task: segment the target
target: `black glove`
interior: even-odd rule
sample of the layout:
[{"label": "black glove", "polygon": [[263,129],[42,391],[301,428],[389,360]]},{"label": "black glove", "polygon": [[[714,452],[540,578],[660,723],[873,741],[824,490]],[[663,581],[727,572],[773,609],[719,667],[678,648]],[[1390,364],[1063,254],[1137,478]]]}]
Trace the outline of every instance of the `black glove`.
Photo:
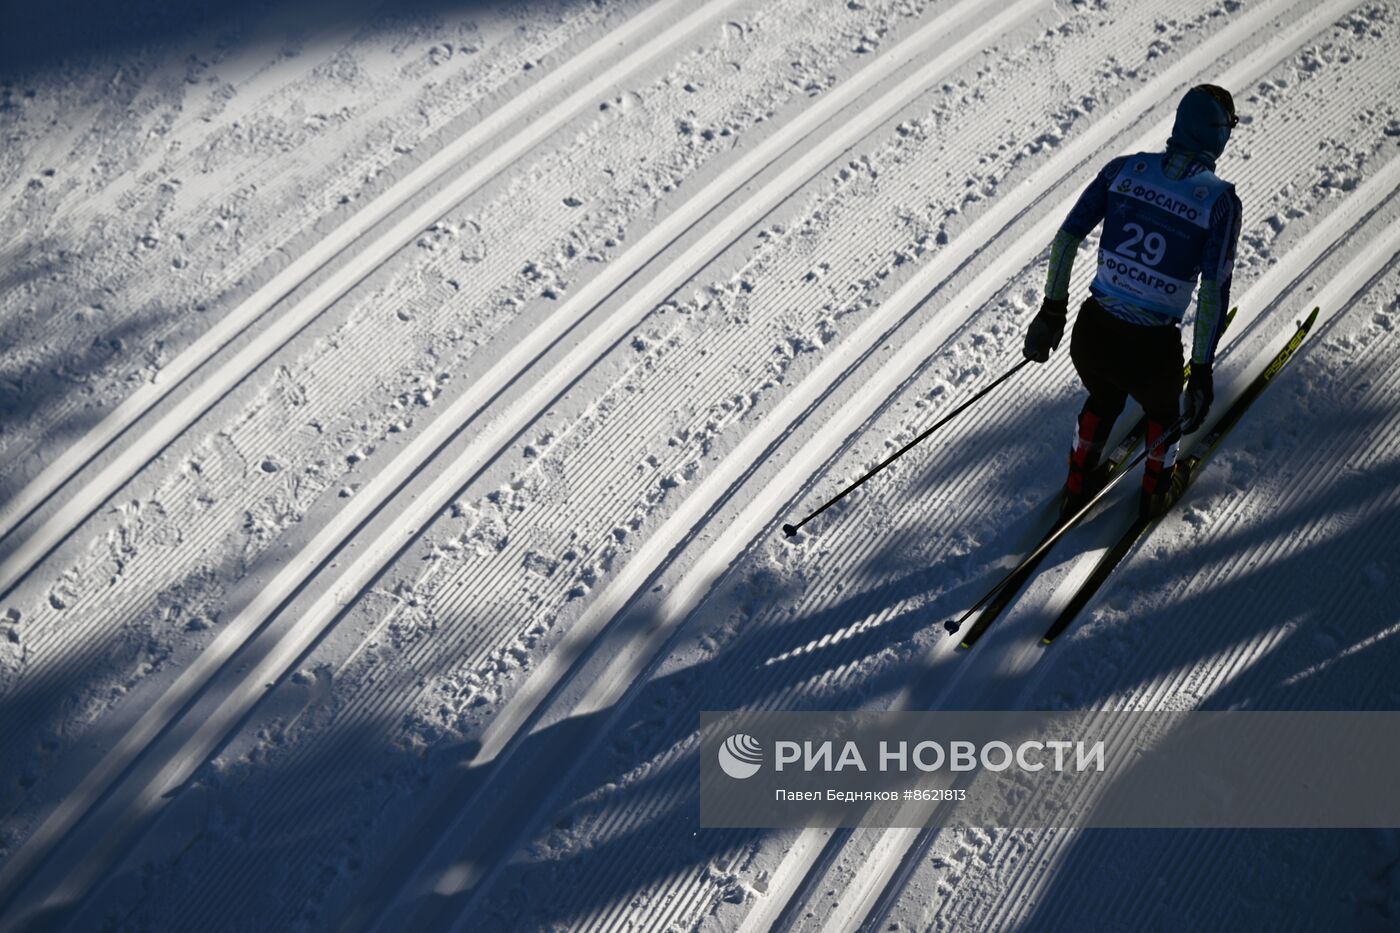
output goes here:
[{"label": "black glove", "polygon": [[1023,351],[1024,357],[1039,363],[1048,361],[1051,351],[1059,346],[1063,335],[1067,312],[1067,301],[1063,299],[1052,299],[1047,297],[1043,301],[1039,312],[1027,329]]},{"label": "black glove", "polygon": [[1212,364],[1202,364],[1193,362],[1186,389],[1182,422],[1182,434],[1191,434],[1199,429],[1207,416],[1213,401],[1213,381]]}]

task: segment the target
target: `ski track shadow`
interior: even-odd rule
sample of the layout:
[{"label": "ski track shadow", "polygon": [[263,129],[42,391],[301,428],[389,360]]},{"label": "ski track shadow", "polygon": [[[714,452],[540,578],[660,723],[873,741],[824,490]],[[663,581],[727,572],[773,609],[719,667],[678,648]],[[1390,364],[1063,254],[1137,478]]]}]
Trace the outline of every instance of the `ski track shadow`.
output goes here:
[{"label": "ski track shadow", "polygon": [[[146,836],[159,857],[129,860],[103,882],[109,920],[156,924],[182,909],[202,914],[214,929],[253,929],[261,920],[323,926],[387,875],[399,880],[439,840],[487,868],[487,884],[473,897],[417,893],[443,920],[470,906],[478,929],[562,926],[639,897],[676,874],[709,872],[718,902],[749,896],[725,879],[772,833],[699,828],[694,736],[700,710],[741,708],[857,708],[931,675],[923,663],[932,621],[981,590],[976,579],[947,588],[933,600],[938,612],[897,608],[945,583],[947,566],[879,550],[854,567],[863,586],[814,612],[755,612],[740,558],[670,644],[673,649],[702,612],[707,629],[733,619],[728,636],[688,667],[651,673],[612,707],[524,731],[502,771],[469,767],[476,745],[448,738],[427,751],[381,747],[377,730],[339,727],[328,710],[329,741],[314,744],[315,754],[273,752],[227,771],[206,766],[175,796],[169,811]],[[1184,895],[1190,869],[1157,857],[1163,842],[1195,845],[1197,837],[1163,830],[1140,836],[1103,830],[1077,838],[1032,916],[1030,928],[1083,925],[1093,919],[1081,882],[1137,858],[1170,879],[1159,891],[1163,905]],[[1371,508],[1379,488],[1392,489],[1400,473],[1387,467],[1335,481],[1323,497],[1307,498],[1236,533],[1206,540],[1198,553],[1207,563],[1279,536],[1321,510],[1358,514],[1321,545],[1331,554],[1363,552],[1400,531],[1400,509]],[[1142,655],[1130,676],[1088,677],[1076,703],[1092,707],[1125,689],[1208,661],[1283,621],[1262,613],[1237,613]],[[1134,630],[1164,629],[1181,618],[1203,617],[1224,600],[1247,601],[1259,593],[1293,593],[1310,600],[1317,556],[1305,548],[1259,565],[1131,622]],[[1378,601],[1349,619],[1346,637],[1356,650],[1315,676],[1383,704],[1374,674],[1396,649],[1393,639],[1362,642],[1395,619]],[[1009,427],[979,430],[979,439],[921,467],[918,483],[974,472],[979,444],[993,446],[1045,415],[1034,408]],[[1287,708],[1304,681],[1240,678],[1211,699],[1213,707]],[[1299,675],[1321,648],[1308,649],[1311,616],[1283,640],[1284,671]],[[1121,637],[1106,626],[1087,626],[1054,650],[1094,657],[1094,641]],[[1327,421],[1325,435],[1352,434],[1387,416],[1383,411],[1355,411]],[[624,642],[659,620],[636,609],[615,620],[610,631]],[[554,800],[535,827],[515,824],[511,800]],[[474,804],[458,839],[425,818],[460,810]],[[215,889],[208,879],[231,871],[263,883]],[[855,621],[892,611],[889,619],[817,646]],[[224,899],[262,891],[260,914]],[[1251,833],[1217,831],[1217,838],[1248,849]],[[1000,536],[975,548],[988,561],[1005,547]],[[1321,836],[1287,831],[1276,837],[1292,847]],[[1149,570],[1125,566],[1119,585],[1122,591]],[[1268,425],[1241,437],[1246,458]],[[1008,678],[992,693],[1013,694],[1022,681]],[[369,897],[372,905],[398,889],[389,884]],[[194,893],[200,902],[173,900],[177,889]],[[1186,919],[1209,925],[1210,917],[1190,913]]]},{"label": "ski track shadow", "polygon": [[[677,675],[653,680],[625,703],[623,722],[609,728],[608,736],[627,736],[629,744],[657,721],[655,710],[665,706],[665,696],[699,694],[703,699],[674,721],[679,729],[702,709],[761,705],[783,695],[785,689],[922,631],[929,616],[921,620],[906,617],[858,636],[834,657],[812,663],[821,653],[770,668],[761,686],[748,691],[734,689],[745,666],[782,645],[760,645],[761,632],[737,642],[717,658]],[[569,923],[588,910],[607,906],[606,882],[612,851],[629,852],[643,843],[624,833],[617,844],[592,842],[583,852],[552,859],[536,838],[536,858],[511,861],[494,881],[493,916],[507,926],[529,916],[531,921]],[[648,805],[646,786],[655,781],[645,764],[664,751],[657,747],[639,746],[618,765],[582,782],[552,825],[569,827]],[[1367,542],[1390,539],[1400,521],[1395,510],[1366,510],[1378,487],[1374,477],[1357,476],[1332,490],[1325,504],[1305,500],[1252,529],[1250,543],[1277,538],[1301,520],[1317,514],[1319,508],[1360,511],[1368,517],[1325,543],[1334,553],[1348,550],[1348,541]],[[1208,638],[1174,640],[1173,650],[1159,655],[1143,676],[1146,680],[1206,661],[1236,642],[1279,624],[1277,619],[1241,613],[1234,626],[1214,629]],[[777,627],[790,647],[815,639],[875,606],[895,602],[922,588],[916,572],[815,616]],[[1312,555],[1304,552],[1271,563],[1192,598],[1206,605],[1239,590],[1241,598],[1307,580]],[[633,870],[646,866],[645,879],[630,875],[625,890],[635,893],[645,888],[646,878],[658,879],[677,869],[701,867],[749,844],[755,833],[699,834],[716,842],[702,851],[706,861],[668,856],[664,846],[641,861],[628,860]],[[920,664],[915,660],[886,667],[872,679],[822,697],[827,708],[866,704],[871,695],[899,687],[920,675]],[[688,839],[697,830],[694,788],[686,788],[682,801],[673,803],[657,820],[667,826],[661,838]],[[1258,706],[1284,704],[1286,691],[1279,688],[1245,695],[1245,680],[1220,702]],[[1329,430],[1340,435],[1385,415],[1380,412],[1360,413],[1330,422]],[[1362,621],[1362,630],[1348,633],[1357,641],[1394,620],[1384,614]],[[545,910],[539,892],[570,892],[555,911]],[[1209,544],[1223,556],[1246,543],[1243,539]],[[1089,706],[1123,687],[1114,681],[1100,694],[1082,698]],[[543,735],[538,741],[577,747],[567,737]],[[1350,656],[1352,664],[1382,648],[1367,647]],[[662,727],[656,732],[673,742],[679,731]],[[630,784],[626,775],[641,771],[648,776]],[[726,685],[715,697],[704,685]],[[1391,488],[1392,478],[1388,472],[1379,488]],[[1155,619],[1135,620],[1134,625],[1151,626]],[[1339,675],[1339,684],[1350,684],[1350,676]],[[711,614],[724,615],[722,602]],[[578,894],[590,892],[581,903]]]},{"label": "ski track shadow", "polygon": [[[54,275],[61,267],[51,257],[60,251],[52,241],[29,241],[0,251],[0,295],[6,295],[31,283]],[[0,330],[0,341],[7,343],[14,339],[13,335]]]},{"label": "ski track shadow", "polygon": [[[1400,666],[1400,640],[1376,636],[1396,624],[1393,599],[1358,577],[1368,554],[1400,535],[1400,506],[1376,507],[1376,500],[1400,481],[1400,466],[1392,463],[1366,472],[1342,474],[1316,495],[1304,495],[1291,508],[1247,523],[1238,531],[1209,536],[1194,546],[1193,562],[1214,567],[1242,550],[1286,538],[1294,528],[1319,515],[1349,516],[1316,540],[1279,553],[1212,586],[1128,619],[1122,615],[1135,596],[1155,583],[1152,564],[1122,568],[1115,591],[1108,591],[1053,651],[1060,653],[1074,692],[1061,696],[1021,696],[1022,703],[1044,708],[1068,700],[1075,708],[1094,708],[1134,690],[1227,655],[1260,638],[1277,635],[1270,662],[1225,683],[1202,706],[1211,709],[1398,709],[1400,693],[1382,673]],[[1025,924],[1026,929],[1083,929],[1135,910],[1154,929],[1326,928],[1367,930],[1394,929],[1400,897],[1400,841],[1386,830],[1120,830],[1098,829],[1076,833]],[[1370,410],[1327,420],[1323,436],[1299,442],[1327,448],[1330,436],[1380,436],[1370,429],[1388,413]],[[1202,866],[1188,852],[1208,859],[1213,885],[1241,896],[1225,900],[1200,893]],[[1230,482],[1228,496],[1242,495],[1254,476],[1249,470]],[[1016,694],[1021,684],[1007,679],[1002,695]],[[1321,857],[1327,851],[1344,853],[1340,860]],[[1187,633],[1180,632],[1182,620],[1195,620]],[[1115,892],[1116,902],[1104,903],[1103,892]],[[1295,866],[1306,864],[1314,869],[1299,876]],[[1343,565],[1337,555],[1350,555],[1354,563]]]},{"label": "ski track shadow", "polygon": [[[1150,918],[1155,929],[1235,930],[1253,927],[1370,930],[1394,929],[1400,894],[1400,877],[1390,870],[1400,858],[1400,841],[1386,831],[1298,829],[1095,830],[1076,833],[1027,922],[1026,929],[1083,929],[1120,908]],[[1217,690],[1202,709],[1398,709],[1400,698],[1392,680],[1379,674],[1400,667],[1400,639],[1366,639],[1396,624],[1393,608],[1382,596],[1365,600],[1339,624],[1309,602],[1322,595],[1344,600],[1351,585],[1340,581],[1319,594],[1316,556],[1306,550],[1270,562],[1166,608],[1135,617],[1125,624],[1149,632],[1146,662],[1133,664],[1131,681],[1109,679],[1074,702],[1087,707],[1228,652],[1290,621],[1296,623],[1273,650],[1272,676],[1243,675]],[[1400,535],[1400,508],[1381,509],[1325,546],[1365,548]],[[1289,621],[1267,613],[1221,613],[1221,603],[1238,607],[1260,599],[1270,593],[1275,607],[1293,600],[1304,610]],[[1096,656],[1095,643],[1124,638],[1110,626],[1095,625],[1065,646],[1086,657]],[[1201,867],[1196,858],[1179,857],[1189,851],[1209,860],[1212,885],[1241,896],[1224,899],[1201,894]],[[1094,895],[1131,889],[1146,900],[1107,906]],[[1187,637],[1174,637],[1170,629],[1184,619],[1200,620]],[[1344,629],[1341,655],[1325,629]],[[1339,848],[1345,855],[1339,860],[1322,854]],[[1207,562],[1227,557],[1225,544]],[[1092,675],[1087,665],[1078,665],[1084,678]],[[1151,887],[1139,885],[1144,878],[1156,879]],[[1314,866],[1300,876],[1299,865]]]},{"label": "ski track shadow", "polygon": [[245,3],[221,0],[198,4],[173,3],[168,0],[141,0],[117,5],[81,0],[54,0],[46,5],[7,9],[7,29],[0,33],[0,84],[24,87],[28,82],[74,68],[90,67],[94,61],[147,68],[151,58],[183,62],[188,40],[200,36],[212,51],[227,56],[257,54],[263,49],[283,55],[294,55],[302,38],[324,32],[354,30],[370,25],[386,29],[414,23],[425,17],[468,17],[524,5],[524,0],[411,0],[379,10],[359,4],[345,4],[314,0],[285,0],[275,7],[275,27],[270,35],[258,35],[268,14],[258,15]]},{"label": "ski track shadow", "polygon": [[[273,555],[266,552],[247,564],[235,553],[216,566],[202,562],[177,581],[127,607],[114,622],[85,640],[54,653],[43,669],[25,676],[23,670],[0,690],[0,763],[0,787],[15,784],[27,748],[55,750],[67,740],[48,726],[59,717],[75,715],[79,706],[104,698],[120,702],[135,685],[173,663],[177,656],[192,650],[182,636],[194,615],[201,618],[199,630],[217,634],[219,624],[238,614],[241,604],[219,605],[212,621],[205,619],[203,605],[191,610],[191,594],[264,570],[273,564]],[[63,611],[76,622],[81,618],[85,603],[101,603],[101,584],[94,583],[81,602]],[[118,689],[111,684],[139,668],[144,671],[134,683]],[[12,802],[0,791],[0,813],[9,813]],[[28,637],[25,620],[13,623],[22,640]],[[45,637],[52,639],[59,633],[51,629]],[[74,663],[71,655],[81,652],[82,657]],[[111,746],[104,738],[95,744]]]},{"label": "ski track shadow", "polygon": [[[386,819],[401,826],[415,822],[414,797],[431,792],[465,802],[481,789],[490,772],[471,773],[454,787],[451,776],[474,753],[474,743],[447,743],[427,754],[376,745],[370,733],[336,729],[314,756],[294,756],[290,762],[274,751],[266,761],[247,761],[227,771],[205,767],[183,788],[157,831],[165,858],[129,860],[102,883],[116,905],[103,921],[148,917],[156,924],[171,921],[163,912],[181,905],[218,929],[254,929],[261,923],[325,922],[322,907],[334,903],[333,888],[342,899],[353,895],[344,886],[367,868],[369,877],[401,860],[414,865],[429,842],[414,832],[381,852],[365,851],[362,845]],[[694,695],[698,684],[743,680],[748,686],[723,702],[756,703],[824,668],[822,658],[804,654],[757,670],[749,641],[743,638],[709,664],[648,682],[625,709],[654,710],[663,702],[674,704]],[[570,719],[531,734],[514,755],[511,772],[528,775],[510,784],[512,795],[549,794],[562,749],[585,749],[595,742],[613,710]],[[274,912],[249,917],[247,905],[219,902],[216,892],[241,897],[247,889],[230,890],[215,884],[205,871],[221,877],[230,872],[250,872],[264,884],[319,892],[327,898],[302,904],[295,919]],[[879,650],[900,632],[911,635],[922,623],[912,613],[844,643],[853,651]],[[636,828],[633,841],[664,838],[675,820],[693,821],[683,795],[680,808],[655,825]],[[771,646],[781,650],[800,647],[809,640],[813,620],[794,619]],[[832,696],[835,704],[855,705],[868,689],[896,689],[896,680],[854,682]],[[689,714],[683,719],[645,717],[647,726],[666,725],[655,737],[663,743],[688,731]],[[474,836],[514,839],[509,826],[492,827],[489,812],[472,831]],[[849,606],[836,606],[816,620],[839,619],[873,598],[865,593]],[[199,895],[200,902],[172,906],[170,885]],[[906,579],[873,596],[875,602],[897,597],[915,583]],[[359,808],[338,809],[326,802],[344,789]],[[342,877],[325,861],[327,853],[345,852]],[[365,810],[369,788],[384,788],[378,801]],[[256,826],[235,817],[256,809]],[[648,796],[650,780],[627,792]],[[231,663],[246,667],[258,661],[241,655]],[[635,725],[624,720],[620,727],[637,739]],[[711,705],[723,705],[720,697],[701,691]],[[201,844],[207,847],[190,860],[188,850]],[[676,868],[685,862],[672,859],[656,863]],[[713,848],[706,843],[694,854],[706,854]],[[485,854],[505,857],[488,846]],[[528,763],[544,762],[543,771]]]},{"label": "ski track shadow", "polygon": [[[84,434],[105,416],[113,402],[104,400],[109,393],[98,390],[101,383],[108,380],[115,384],[120,381],[119,367],[125,362],[129,368],[139,365],[140,356],[132,353],[147,348],[155,335],[166,328],[172,314],[157,308],[124,316],[77,346],[57,344],[46,348],[38,358],[26,360],[22,368],[9,362],[0,365],[0,442],[6,449],[7,468],[0,480],[0,505],[9,502],[58,451]],[[69,398],[86,399],[57,417],[21,449],[17,447],[17,433],[45,413],[66,405]]]},{"label": "ski track shadow", "polygon": [[[608,729],[606,749],[570,788],[567,800],[532,838],[535,842],[498,870],[480,916],[493,929],[575,923],[588,913],[644,893],[648,885],[680,872],[728,864],[767,834],[762,832],[703,830],[698,827],[698,786],[693,749],[682,748],[684,732],[694,729],[700,709],[763,705],[841,665],[888,647],[893,638],[912,638],[926,623],[904,618],[865,634],[838,658],[812,663],[815,656],[771,666],[761,688],[733,689],[753,662],[753,646],[737,642],[717,658],[677,674],[653,680],[626,703],[622,720]],[[1158,654],[1144,676],[1162,675],[1216,656],[1231,645],[1277,623],[1275,619],[1241,616],[1202,639],[1172,639],[1172,650]],[[901,688],[921,672],[917,659],[882,667],[873,677],[852,681],[819,696],[822,709],[864,706],[872,695]],[[1225,597],[1234,589],[1244,596],[1284,585],[1305,591],[1307,556],[1276,562],[1193,598],[1204,605]],[[1069,910],[1067,928],[1081,928],[1100,914],[1075,880],[1096,877],[1088,868],[1059,873],[1044,910],[1028,927],[1041,928],[1043,920]],[[1212,707],[1286,708],[1293,689],[1282,680],[1255,684],[1245,678],[1213,700]],[[652,821],[594,839],[576,851],[555,855],[547,843],[549,832],[567,833],[604,823],[617,814],[653,811]],[[1353,653],[1325,674],[1343,690],[1353,688],[1361,671],[1368,671],[1369,700],[1376,701],[1377,650],[1392,656],[1400,649],[1387,639]],[[1370,543],[1400,528],[1400,509],[1380,512],[1345,533],[1345,537]],[[578,749],[579,739],[548,729],[532,739],[542,747]],[[1383,611],[1362,619],[1349,635],[1358,640],[1395,620]],[[1123,688],[1110,680],[1101,692],[1081,698],[1088,707]],[[806,618],[792,624],[802,632],[788,635],[789,645],[817,635],[805,631]],[[1166,611],[1132,622],[1136,626],[1163,625]],[[699,696],[683,709],[668,708],[669,697]],[[1313,831],[1272,831],[1295,841],[1308,839]],[[1161,892],[1163,905],[1187,892],[1169,887]],[[1118,857],[1111,851],[1098,854],[1102,862]],[[1191,616],[1193,605],[1170,611]],[[1184,876],[1192,874],[1188,865],[1172,869]],[[1210,918],[1191,914],[1187,925]],[[1305,628],[1289,637],[1307,638]]]},{"label": "ski track shadow", "polygon": [[[218,566],[199,564],[179,581],[136,602],[114,622],[65,650],[41,671],[21,672],[2,687],[0,702],[0,798],[0,865],[16,852],[43,818],[123,737],[142,712],[201,648],[184,635],[193,613],[186,604],[189,592],[205,590],[211,580],[228,581],[264,577],[280,556],[269,549],[246,563],[235,553]],[[205,645],[219,634],[220,624],[231,620],[243,604],[222,604],[198,630]],[[25,883],[62,869],[73,847],[64,842],[35,867]],[[260,659],[246,651],[236,654],[222,669],[225,673]],[[183,715],[159,734],[167,737],[189,716]],[[0,921],[12,905],[0,903]],[[81,602],[67,612],[82,613]],[[56,911],[52,917],[66,916],[66,908]],[[22,638],[25,622],[16,623]],[[100,591],[87,598],[100,601]],[[57,919],[36,924],[41,928]]]},{"label": "ski track shadow", "polygon": [[[197,82],[201,54],[238,61],[265,48],[269,58],[296,55],[302,37],[368,29],[390,32],[421,31],[425,19],[469,22],[524,6],[524,0],[417,0],[396,4],[337,3],[326,0],[293,0],[255,9],[227,0],[185,5],[164,0],[139,0],[115,5],[83,0],[57,0],[44,5],[7,6],[0,34],[0,94],[20,96],[34,93],[33,84],[58,81],[72,85],[74,71],[96,75],[103,92],[114,74],[138,81],[164,63],[192,69],[190,81]],[[100,323],[65,344],[59,341],[21,368],[6,354],[0,364],[0,443],[8,465],[0,476],[0,506],[7,502],[69,444],[95,425],[132,387],[118,366],[135,373],[141,366],[140,354],[161,338],[167,350],[180,350],[219,319],[214,312],[169,326],[179,312],[113,310],[123,318]],[[67,271],[66,263],[83,258],[49,238],[22,241],[0,253],[0,294],[35,287]],[[88,395],[92,400],[44,425],[38,437],[22,438],[20,429],[71,395]],[[0,321],[0,347],[32,340],[26,321]],[[203,298],[209,308],[249,289],[242,280]],[[248,282],[264,278],[263,269],[281,261],[279,248],[246,277]],[[557,0],[561,9],[585,5],[586,0]],[[187,44],[198,35],[206,46],[192,54]],[[71,314],[67,297],[52,313]],[[41,308],[50,300],[36,290],[35,301]]]},{"label": "ski track shadow", "polygon": [[[701,709],[773,705],[789,708],[792,688],[813,683],[841,665],[916,639],[927,623],[911,612],[845,640],[837,658],[821,652],[782,655],[875,606],[892,604],[920,588],[913,573],[814,614],[744,631],[713,657],[686,669],[651,679],[624,700],[615,722],[609,710],[561,722],[532,733],[511,758],[511,797],[533,800],[554,790],[563,764],[586,763],[543,825],[545,835],[589,831],[619,814],[651,812],[624,830],[602,832],[576,851],[553,852],[532,832],[526,859],[505,860],[521,840],[508,823],[495,827],[492,816],[509,817],[508,807],[480,814],[469,834],[499,840],[478,852],[499,867],[475,918],[480,930],[573,923],[591,911],[614,905],[675,874],[738,863],[768,832],[699,829],[694,750],[685,746]],[[423,837],[401,840],[392,856],[365,851],[354,842],[371,838],[384,813],[413,819],[404,797],[428,790],[454,760],[470,759],[471,747],[444,748],[427,757],[381,749],[366,769],[362,738],[348,731],[290,767],[252,764],[235,782],[205,769],[160,832],[187,848],[197,840],[237,854],[235,867],[316,890],[317,878],[298,877],[298,871],[328,875],[321,882],[322,899],[300,905],[299,921],[322,924],[336,904],[332,889],[361,874],[371,879],[384,863],[426,846]],[[826,709],[865,706],[872,695],[898,690],[920,671],[916,651],[913,657],[851,676],[807,700]],[[201,882],[201,874],[177,861],[126,869],[107,880],[108,889],[148,894],[119,914],[128,920],[144,918],[178,880]],[[1148,673],[1163,672],[1210,657],[1251,631],[1221,627],[1204,640],[1179,639]],[[1203,603],[1220,599],[1230,587],[1245,592],[1301,579],[1299,568],[1284,560],[1255,571],[1268,577],[1233,581],[1195,598]],[[1274,684],[1253,693],[1241,684],[1219,703],[1286,706],[1287,689]],[[337,775],[331,789],[350,788],[359,810],[336,811],[305,788],[324,788],[327,772]],[[1045,910],[1083,907],[1082,893],[1067,875],[1062,895],[1053,885]],[[1393,529],[1400,517],[1383,511],[1346,534],[1374,541],[1378,526]],[[224,912],[225,929],[251,929],[249,917]],[[467,801],[488,775],[479,775],[457,791]],[[400,802],[379,812],[364,802],[392,798],[397,787]],[[326,853],[343,853],[344,878],[335,878],[336,860],[324,861]],[[263,801],[256,824],[247,819],[247,800]],[[212,857],[198,867],[223,873],[229,865]],[[1359,659],[1376,648],[1352,654],[1347,665],[1369,666]],[[463,904],[446,898],[443,918]],[[1334,674],[1342,683],[1355,676],[1349,667]],[[198,882],[181,888],[193,892],[211,890]],[[368,787],[384,787],[381,795],[362,793]],[[1155,616],[1133,623],[1150,627]]]}]

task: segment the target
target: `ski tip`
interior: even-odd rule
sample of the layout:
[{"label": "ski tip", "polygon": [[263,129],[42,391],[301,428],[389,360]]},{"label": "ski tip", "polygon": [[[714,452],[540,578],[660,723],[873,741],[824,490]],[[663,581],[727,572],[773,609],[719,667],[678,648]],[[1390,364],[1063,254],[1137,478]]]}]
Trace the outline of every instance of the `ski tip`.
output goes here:
[{"label": "ski tip", "polygon": [[1043,637],[1041,640],[1042,645],[1049,645],[1053,643],[1053,639],[1049,637]]},{"label": "ski tip", "polygon": [[1310,330],[1320,312],[1320,307],[1314,307],[1304,321],[1299,323],[1299,327],[1305,330]]},{"label": "ski tip", "polygon": [[960,648],[964,650],[970,650],[973,646],[971,642],[965,641],[960,642]]},{"label": "ski tip", "polygon": [[797,527],[786,522],[782,527],[783,533],[788,537],[795,537],[798,531]]}]

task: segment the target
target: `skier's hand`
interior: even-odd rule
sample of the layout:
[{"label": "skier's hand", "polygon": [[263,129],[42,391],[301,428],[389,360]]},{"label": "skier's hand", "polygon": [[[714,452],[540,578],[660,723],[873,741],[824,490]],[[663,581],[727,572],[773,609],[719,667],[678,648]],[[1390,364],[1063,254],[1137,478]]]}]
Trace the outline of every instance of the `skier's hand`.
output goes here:
[{"label": "skier's hand", "polygon": [[1039,312],[1027,329],[1023,351],[1024,356],[1028,359],[1040,363],[1048,361],[1051,351],[1058,348],[1062,338],[1067,314],[1067,301],[1062,299],[1052,299],[1047,297],[1043,301]]},{"label": "skier's hand", "polygon": [[1213,401],[1213,376],[1211,363],[1201,364],[1193,362],[1185,394],[1182,422],[1182,434],[1191,434],[1199,429],[1207,416]]}]

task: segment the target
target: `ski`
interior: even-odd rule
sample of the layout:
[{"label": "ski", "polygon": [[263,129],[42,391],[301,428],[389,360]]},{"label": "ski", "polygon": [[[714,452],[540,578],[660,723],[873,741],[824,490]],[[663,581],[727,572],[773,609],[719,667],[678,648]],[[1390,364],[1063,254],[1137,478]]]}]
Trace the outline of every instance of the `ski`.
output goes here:
[{"label": "ski", "polygon": [[[1254,379],[1201,441],[1196,450],[1182,461],[1187,476],[1187,489],[1204,462],[1289,361],[1307,336],[1319,313],[1319,308],[1314,308],[1307,318],[1299,323],[1292,338]],[[1145,518],[1139,516],[1098,560],[1090,574],[1078,587],[1070,600],[1044,634],[1042,643],[1048,645],[1066,630],[1073,620],[1106,581],[1115,569],[1161,517]]]},{"label": "ski", "polygon": [[[965,650],[970,649],[1009,605],[1032,576],[1048,553],[1047,542],[1063,534],[1070,519],[1060,514],[1030,550],[1032,557],[1023,559],[1013,572],[997,588],[995,597],[987,604],[960,642],[960,647]],[[1106,476],[1112,478],[1146,437],[1147,419],[1141,416],[1104,462]],[[1227,314],[1222,333],[1227,332],[1238,311],[1237,307],[1231,309]],[[1191,367],[1189,361],[1183,369],[1183,383],[1189,378]]]}]

